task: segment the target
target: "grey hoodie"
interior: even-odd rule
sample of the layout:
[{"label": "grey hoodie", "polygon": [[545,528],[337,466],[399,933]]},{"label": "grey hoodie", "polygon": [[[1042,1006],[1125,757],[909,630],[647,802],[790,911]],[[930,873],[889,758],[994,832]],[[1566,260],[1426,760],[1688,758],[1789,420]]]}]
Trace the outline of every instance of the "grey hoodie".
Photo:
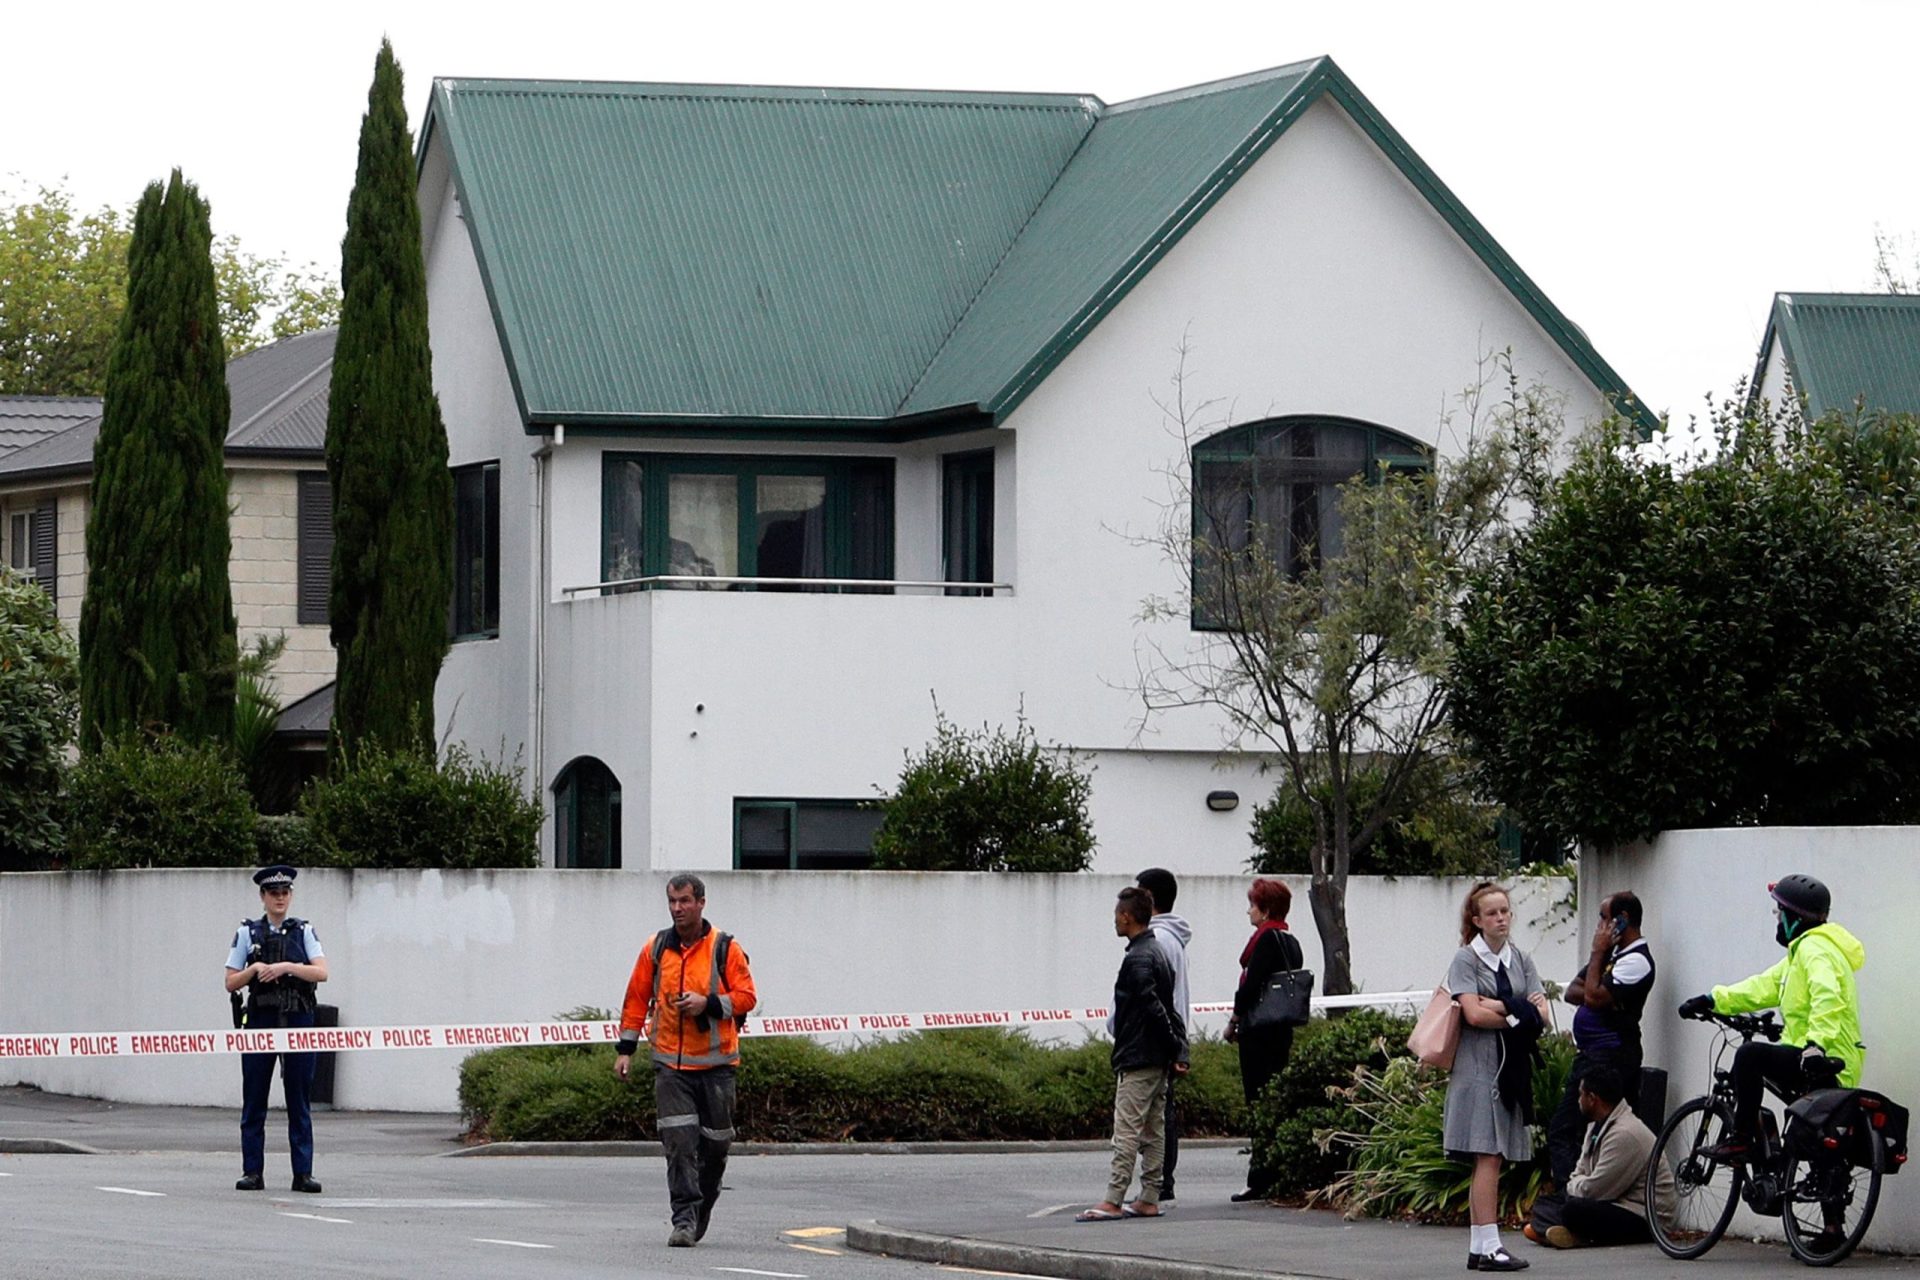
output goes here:
[{"label": "grey hoodie", "polygon": [[[1179,914],[1169,912],[1154,915],[1149,922],[1152,938],[1173,970],[1175,1011],[1181,1019],[1186,1034],[1191,1037],[1191,1013],[1186,946],[1192,935],[1191,926]],[[1115,1033],[1116,1017],[1109,1012],[1106,1028],[1110,1037]],[[1179,1060],[1188,1061],[1188,1050],[1183,1046]]]}]

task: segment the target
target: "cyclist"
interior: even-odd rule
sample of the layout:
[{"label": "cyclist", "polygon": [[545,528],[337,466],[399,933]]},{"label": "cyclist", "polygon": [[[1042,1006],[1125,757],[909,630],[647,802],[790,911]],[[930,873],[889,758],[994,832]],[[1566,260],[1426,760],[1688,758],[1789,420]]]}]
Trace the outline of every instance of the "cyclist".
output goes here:
[{"label": "cyclist", "polygon": [[1785,1024],[1779,1044],[1753,1040],[1738,1049],[1731,1070],[1736,1106],[1732,1133],[1708,1154],[1723,1162],[1745,1161],[1754,1154],[1759,1141],[1759,1114],[1765,1079],[1794,1095],[1804,1093],[1812,1082],[1808,1072],[1823,1055],[1842,1060],[1839,1084],[1850,1088],[1858,1085],[1864,1056],[1855,973],[1864,965],[1864,945],[1845,928],[1828,920],[1831,898],[1827,886],[1811,876],[1795,873],[1768,887],[1776,907],[1776,941],[1787,949],[1787,957],[1767,970],[1730,986],[1715,986],[1711,995],[1696,995],[1679,1006],[1680,1017],[1693,1018],[1710,1011],[1726,1014],[1749,1013],[1778,1006]]}]

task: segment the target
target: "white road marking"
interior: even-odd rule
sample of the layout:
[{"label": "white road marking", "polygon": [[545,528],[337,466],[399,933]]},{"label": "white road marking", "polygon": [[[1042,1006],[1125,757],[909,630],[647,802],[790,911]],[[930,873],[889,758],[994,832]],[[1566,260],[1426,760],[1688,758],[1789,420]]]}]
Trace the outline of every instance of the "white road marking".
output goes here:
[{"label": "white road marking", "polygon": [[384,1198],[350,1199],[329,1198],[316,1202],[325,1207],[339,1209],[354,1208],[377,1209],[539,1209],[548,1207],[540,1203],[493,1199],[470,1199]]},{"label": "white road marking", "polygon": [[735,1267],[726,1267],[714,1266],[713,1271],[769,1277],[776,1277],[782,1280],[808,1280],[807,1276],[801,1273],[789,1273],[774,1271]]},{"label": "white road marking", "polygon": [[0,1177],[10,1177],[14,1174],[7,1172],[0,1172]]},{"label": "white road marking", "polygon": [[483,1238],[475,1238],[474,1242],[532,1249],[552,1249],[555,1245],[501,1239]]},{"label": "white road marking", "polygon": [[280,1215],[292,1218],[339,1224],[350,1224],[352,1220],[341,1218],[331,1217],[315,1214],[283,1211]]},{"label": "white road marking", "polygon": [[1030,1219],[1036,1219],[1048,1216],[1066,1209],[1073,1208],[1080,1202],[1051,1206],[1025,1215]]},{"label": "white road marking", "polygon": [[841,1251],[817,1246],[792,1242],[787,1242],[790,1247],[800,1250],[838,1257],[843,1255]]},{"label": "white road marking", "polygon": [[123,1194],[144,1197],[165,1197],[166,1193],[111,1186],[100,1186],[95,1189],[103,1192]]}]

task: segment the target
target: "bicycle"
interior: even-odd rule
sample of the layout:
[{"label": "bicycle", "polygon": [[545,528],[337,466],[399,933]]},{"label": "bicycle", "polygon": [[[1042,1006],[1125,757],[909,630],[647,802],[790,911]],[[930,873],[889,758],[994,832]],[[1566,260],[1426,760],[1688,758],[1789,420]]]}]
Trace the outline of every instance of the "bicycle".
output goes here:
[{"label": "bicycle", "polygon": [[[1772,1013],[1728,1015],[1707,1011],[1699,1018],[1717,1025],[1711,1093],[1684,1102],[1661,1127],[1646,1177],[1648,1220],[1656,1244],[1670,1257],[1687,1261],[1702,1256],[1722,1238],[1742,1200],[1759,1216],[1780,1216],[1789,1248],[1801,1262],[1815,1266],[1834,1265],[1852,1253],[1865,1235],[1877,1206],[1889,1159],[1888,1144],[1872,1114],[1884,1101],[1861,1090],[1859,1123],[1822,1128],[1811,1137],[1797,1128],[1801,1116],[1791,1114],[1785,1143],[1773,1108],[1762,1105],[1759,1146],[1745,1162],[1722,1162],[1710,1153],[1733,1132],[1734,1094],[1730,1071],[1722,1066],[1727,1050],[1760,1038],[1777,1042],[1782,1030]],[[1661,1161],[1667,1162],[1674,1175],[1675,1209],[1670,1222],[1656,1211],[1656,1174]],[[1832,1083],[1845,1064],[1827,1057],[1818,1065]],[[1768,1079],[1766,1090],[1786,1105],[1798,1099]],[[1905,1159],[1903,1136],[1897,1159]]]}]

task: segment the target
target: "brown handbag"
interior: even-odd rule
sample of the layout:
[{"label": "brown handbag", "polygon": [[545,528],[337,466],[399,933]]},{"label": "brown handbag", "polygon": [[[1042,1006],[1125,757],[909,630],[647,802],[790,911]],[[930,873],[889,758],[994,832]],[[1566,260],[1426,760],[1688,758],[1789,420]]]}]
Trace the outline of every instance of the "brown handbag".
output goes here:
[{"label": "brown handbag", "polygon": [[1407,1047],[1422,1064],[1449,1071],[1455,1058],[1462,1027],[1462,1013],[1445,985],[1437,987],[1407,1040]]}]

